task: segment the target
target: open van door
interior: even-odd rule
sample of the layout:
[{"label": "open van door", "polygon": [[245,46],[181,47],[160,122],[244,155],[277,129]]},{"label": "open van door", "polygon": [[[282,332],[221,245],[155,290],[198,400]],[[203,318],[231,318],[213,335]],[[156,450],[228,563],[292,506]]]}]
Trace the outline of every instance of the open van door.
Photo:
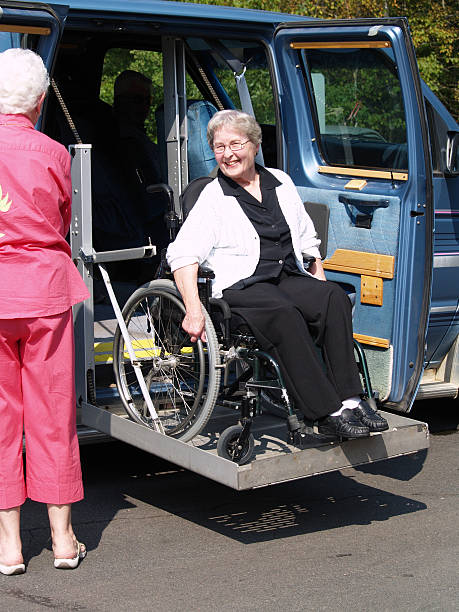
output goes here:
[{"label": "open van door", "polygon": [[63,26],[67,13],[68,7],[61,5],[35,4],[23,2],[14,2],[0,0],[0,52],[4,51],[9,48],[29,48],[41,56],[48,70],[51,74],[58,44],[62,34]]},{"label": "open van door", "polygon": [[327,256],[324,263],[328,278],[352,287],[356,295],[354,334],[364,345],[374,384],[381,398],[400,411],[409,411],[417,390],[424,365],[425,343],[431,293],[433,234],[432,176],[428,132],[417,64],[406,19],[316,20],[281,24],[275,32],[274,47],[279,93],[285,168],[292,177],[305,201],[326,204],[330,210]]}]

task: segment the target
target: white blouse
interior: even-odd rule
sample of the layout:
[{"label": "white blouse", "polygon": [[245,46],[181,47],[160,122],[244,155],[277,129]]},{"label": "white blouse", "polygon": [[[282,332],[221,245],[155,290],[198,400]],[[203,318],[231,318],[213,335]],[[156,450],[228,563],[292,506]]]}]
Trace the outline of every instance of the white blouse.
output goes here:
[{"label": "white blouse", "polygon": [[[260,240],[256,231],[234,196],[225,196],[217,178],[204,188],[175,239],[167,248],[167,260],[173,272],[182,267],[195,263],[210,268],[216,274],[212,282],[212,297],[222,297],[222,291],[240,280],[252,276],[257,266],[260,255]],[[275,189],[280,207],[290,229],[295,258],[299,270],[309,275],[303,265],[303,255],[320,258],[319,248],[320,241],[317,237],[316,231],[292,180],[286,173],[277,169],[268,169],[282,184]]]}]

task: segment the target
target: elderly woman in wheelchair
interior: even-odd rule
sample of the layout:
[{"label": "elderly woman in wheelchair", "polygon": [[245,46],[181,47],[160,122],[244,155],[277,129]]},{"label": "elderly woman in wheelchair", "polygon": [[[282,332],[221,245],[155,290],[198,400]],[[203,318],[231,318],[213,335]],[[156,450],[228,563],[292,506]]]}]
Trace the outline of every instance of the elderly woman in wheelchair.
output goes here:
[{"label": "elderly woman in wheelchair", "polygon": [[[358,364],[354,355],[351,303],[347,295],[338,285],[326,280],[318,248],[320,241],[290,176],[277,169],[266,169],[255,162],[261,141],[261,128],[252,116],[239,111],[225,110],[215,114],[208,124],[207,138],[219,166],[216,179],[204,178],[197,187],[191,182],[182,197],[185,221],[167,250],[167,261],[176,281],[156,280],[136,292],[126,306],[124,313],[129,329],[141,324],[147,331],[136,341],[141,353],[145,351],[145,338],[154,329],[156,352],[146,371],[147,385],[157,400],[156,404],[166,433],[186,441],[195,436],[205,425],[216,402],[241,408],[241,423],[220,434],[218,453],[241,464],[250,459],[253,447],[250,425],[266,400],[284,409],[289,433],[289,441],[298,446],[311,434],[344,439],[364,437],[388,429],[387,421],[376,411],[363,352],[357,349]],[[115,370],[127,400],[124,405],[137,421],[148,421],[129,393],[129,372],[123,371],[122,342],[115,354]],[[228,375],[230,364],[236,362],[235,380]],[[220,373],[223,368],[225,372],[223,394],[220,388]],[[362,389],[359,369],[365,384],[365,393]]]},{"label": "elderly woman in wheelchair", "polygon": [[[219,167],[218,176],[204,188],[173,243],[168,246],[167,258],[186,308],[182,326],[193,342],[200,338],[205,341],[205,321],[197,286],[198,266],[206,266],[213,271],[212,296],[218,298],[222,296],[234,315],[248,324],[259,346],[276,360],[290,396],[307,421],[318,420],[318,432],[352,438],[368,436],[369,432],[387,430],[387,422],[362,397],[362,388],[353,350],[351,306],[346,293],[337,285],[326,280],[318,249],[319,244],[314,227],[290,177],[277,169],[266,169],[254,162],[261,142],[261,129],[253,117],[238,111],[229,110],[217,113],[209,122],[207,136]],[[315,344],[322,348],[326,369],[318,356]],[[311,262],[307,270],[304,265],[303,256],[309,257]]]}]

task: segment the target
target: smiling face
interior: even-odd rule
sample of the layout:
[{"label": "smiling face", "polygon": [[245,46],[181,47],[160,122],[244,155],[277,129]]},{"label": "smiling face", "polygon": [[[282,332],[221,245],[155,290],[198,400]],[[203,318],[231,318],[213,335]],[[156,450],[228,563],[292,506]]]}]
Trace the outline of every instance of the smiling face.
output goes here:
[{"label": "smiling face", "polygon": [[[244,184],[253,180],[255,172],[255,157],[258,151],[258,146],[249,141],[246,135],[231,128],[223,127],[214,133],[213,148],[226,144],[224,152],[220,153],[214,152],[215,157],[219,167],[224,174],[238,183]],[[228,145],[234,143],[245,143],[242,149],[232,152]]]}]

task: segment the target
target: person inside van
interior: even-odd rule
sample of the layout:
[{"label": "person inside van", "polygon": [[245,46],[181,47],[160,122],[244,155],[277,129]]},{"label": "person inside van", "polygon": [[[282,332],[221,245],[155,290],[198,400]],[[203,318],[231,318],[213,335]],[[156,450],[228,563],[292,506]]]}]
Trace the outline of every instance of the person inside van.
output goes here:
[{"label": "person inside van", "polygon": [[[150,79],[135,71],[127,70],[120,73],[114,83],[112,138],[95,146],[93,154],[93,213],[94,243],[96,250],[103,251],[145,246],[150,239],[159,252],[167,243],[167,233],[163,217],[167,205],[163,196],[147,194],[146,187],[162,182],[158,146],[148,138],[144,123],[150,111],[152,83]],[[159,262],[155,260],[144,262],[118,262],[109,266],[113,278],[117,280],[132,280],[144,282],[153,278],[155,266]]]},{"label": "person inside van", "polygon": [[[252,116],[236,110],[225,110],[215,114],[208,124],[207,139],[214,152],[219,169],[217,177],[204,188],[174,241],[168,246],[167,259],[187,310],[182,325],[193,341],[205,338],[205,323],[197,288],[198,265],[207,266],[215,272],[211,294],[225,299],[238,319],[247,323],[260,346],[278,361],[289,394],[308,422],[318,420],[318,433],[349,438],[368,437],[369,432],[387,430],[388,422],[361,398],[362,389],[353,349],[351,305],[346,293],[336,284],[326,280],[318,248],[320,241],[290,176],[277,169],[267,169],[254,162],[261,143],[261,128]],[[303,255],[315,259],[308,270],[303,266]],[[326,370],[317,354],[316,345],[322,349]]]},{"label": "person inside van", "polygon": [[150,140],[145,129],[145,122],[150,111],[152,95],[152,83],[150,79],[138,72],[131,70],[125,70],[118,75],[114,84],[114,96],[113,111],[121,141],[125,148],[130,161],[136,169],[137,179],[141,184],[146,185],[160,183],[162,179],[159,158],[159,146]]},{"label": "person inside van", "polygon": [[[71,258],[70,248],[65,239],[70,226],[72,193],[70,172],[71,158],[65,147],[33,128],[40,114],[49,84],[48,74],[41,58],[30,50],[10,49],[0,54],[0,388],[0,573],[9,575],[25,572],[20,533],[20,508],[27,498],[47,504],[55,567],[73,569],[86,554],[86,547],[77,541],[71,522],[71,504],[84,498],[76,427],[76,410],[72,306],[88,297],[87,289]],[[23,470],[23,429],[25,434],[27,465],[25,482]]]}]

